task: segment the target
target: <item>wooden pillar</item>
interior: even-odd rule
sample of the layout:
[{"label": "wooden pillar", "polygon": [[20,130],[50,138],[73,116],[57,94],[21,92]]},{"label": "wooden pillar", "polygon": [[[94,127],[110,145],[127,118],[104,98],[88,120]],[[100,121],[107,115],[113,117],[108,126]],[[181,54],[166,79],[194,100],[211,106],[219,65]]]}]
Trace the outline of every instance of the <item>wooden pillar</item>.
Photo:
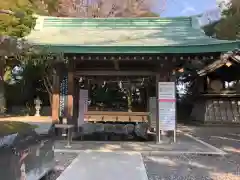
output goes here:
[{"label": "wooden pillar", "polygon": [[71,68],[68,72],[68,88],[67,103],[67,117],[71,119],[73,116],[73,102],[74,86],[74,78],[72,69]]},{"label": "wooden pillar", "polygon": [[59,72],[57,70],[56,72],[53,76],[53,87],[52,102],[52,120],[56,122],[57,121],[59,121],[59,91],[60,93],[59,88],[59,80],[60,80],[59,76]]},{"label": "wooden pillar", "polygon": [[158,84],[160,81],[160,75],[159,71],[156,75],[156,143],[160,143],[161,141],[161,136],[160,127],[159,112],[159,91]]}]

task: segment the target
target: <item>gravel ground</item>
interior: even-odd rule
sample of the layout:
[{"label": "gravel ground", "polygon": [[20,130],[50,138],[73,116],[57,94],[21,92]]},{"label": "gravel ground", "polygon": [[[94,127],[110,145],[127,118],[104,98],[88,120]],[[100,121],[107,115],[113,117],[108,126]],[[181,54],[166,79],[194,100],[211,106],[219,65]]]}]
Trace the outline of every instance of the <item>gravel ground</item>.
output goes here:
[{"label": "gravel ground", "polygon": [[149,180],[240,180],[240,166],[234,162],[233,162],[226,157],[202,156],[193,155],[193,156],[185,155],[180,156],[164,156],[160,157],[146,156],[143,157]]},{"label": "gravel ground", "polygon": [[217,156],[196,156],[198,155],[164,156],[160,157],[146,156],[143,157],[146,169],[150,180],[240,180],[240,135],[239,128],[215,127],[186,127],[186,129],[182,128],[180,129],[183,131],[191,134],[216,147],[221,149],[229,153],[229,154],[223,157]]},{"label": "gravel ground", "polygon": [[181,128],[183,131],[193,135],[194,136],[199,138],[205,142],[206,142],[230,154],[226,156],[230,159],[230,161],[236,162],[240,167],[240,127],[186,127],[185,129]]}]

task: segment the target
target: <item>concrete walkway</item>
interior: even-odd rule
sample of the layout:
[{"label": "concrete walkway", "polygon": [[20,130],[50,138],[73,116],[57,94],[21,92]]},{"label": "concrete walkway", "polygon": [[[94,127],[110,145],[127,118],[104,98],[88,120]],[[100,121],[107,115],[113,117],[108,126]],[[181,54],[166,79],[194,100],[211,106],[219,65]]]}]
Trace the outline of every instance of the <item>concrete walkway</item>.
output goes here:
[{"label": "concrete walkway", "polygon": [[111,152],[80,152],[78,156],[75,159],[58,178],[57,180],[98,180],[96,179],[103,180],[148,180],[146,170],[140,153],[135,153]]}]

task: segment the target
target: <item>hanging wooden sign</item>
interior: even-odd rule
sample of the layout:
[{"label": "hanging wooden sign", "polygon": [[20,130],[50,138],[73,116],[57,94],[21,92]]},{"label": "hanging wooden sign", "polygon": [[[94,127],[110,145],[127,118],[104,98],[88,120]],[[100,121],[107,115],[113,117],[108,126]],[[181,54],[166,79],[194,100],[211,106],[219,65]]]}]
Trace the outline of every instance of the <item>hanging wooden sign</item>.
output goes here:
[{"label": "hanging wooden sign", "polygon": [[68,77],[66,73],[64,76],[63,75],[60,81],[60,91],[59,106],[60,104],[59,109],[59,116],[62,117],[66,116],[67,114],[66,109],[67,111],[67,104],[68,88]]}]

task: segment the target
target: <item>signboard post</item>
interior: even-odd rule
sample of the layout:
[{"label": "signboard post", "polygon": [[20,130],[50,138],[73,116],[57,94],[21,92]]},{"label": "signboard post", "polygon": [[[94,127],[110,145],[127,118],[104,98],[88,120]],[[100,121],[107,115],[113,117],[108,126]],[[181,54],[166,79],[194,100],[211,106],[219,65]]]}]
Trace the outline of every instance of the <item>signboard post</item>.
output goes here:
[{"label": "signboard post", "polygon": [[157,111],[157,105],[156,101],[157,103],[157,98],[155,97],[149,97],[149,107],[148,111],[150,112],[150,127],[152,130],[153,128],[155,132],[157,129],[157,119],[158,119],[156,115]]},{"label": "signboard post", "polygon": [[176,142],[176,107],[175,82],[159,82],[158,85],[158,114],[159,126],[158,128],[160,132],[169,131],[173,131],[174,133],[174,142]]}]

